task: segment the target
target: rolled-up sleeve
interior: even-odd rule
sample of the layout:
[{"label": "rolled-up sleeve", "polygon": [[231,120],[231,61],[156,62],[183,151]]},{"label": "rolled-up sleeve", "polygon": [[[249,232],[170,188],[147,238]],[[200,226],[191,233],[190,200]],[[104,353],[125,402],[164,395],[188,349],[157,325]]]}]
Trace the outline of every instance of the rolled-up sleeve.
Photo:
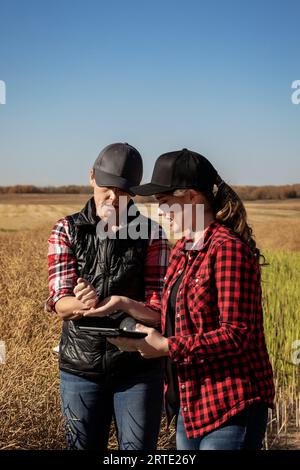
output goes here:
[{"label": "rolled-up sleeve", "polygon": [[49,312],[54,311],[56,302],[61,298],[65,296],[73,296],[73,290],[76,284],[77,279],[76,260],[70,242],[68,220],[65,218],[58,221],[52,229],[48,242],[48,250],[49,296],[46,301],[45,306],[45,310]]},{"label": "rolled-up sleeve", "polygon": [[153,224],[150,240],[145,261],[144,272],[146,306],[155,310],[161,311],[161,299],[164,282],[164,278],[168,264],[170,248],[165,233],[159,224]]}]

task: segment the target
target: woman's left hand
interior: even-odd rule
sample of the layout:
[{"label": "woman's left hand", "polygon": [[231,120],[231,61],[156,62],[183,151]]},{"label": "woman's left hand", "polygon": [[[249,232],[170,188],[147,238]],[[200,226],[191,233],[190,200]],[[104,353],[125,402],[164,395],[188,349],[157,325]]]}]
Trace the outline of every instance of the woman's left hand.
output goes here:
[{"label": "woman's left hand", "polygon": [[87,310],[77,310],[72,313],[76,314],[83,314],[84,317],[101,317],[109,315],[117,311],[122,309],[122,297],[117,295],[106,297],[103,301],[99,302],[95,308],[91,308]]},{"label": "woman's left hand", "polygon": [[136,331],[147,333],[146,337],[142,339],[135,339],[122,337],[112,338],[107,338],[108,341],[118,347],[122,351],[130,352],[133,351],[138,351],[144,358],[149,359],[156,358],[168,355],[168,339],[166,338],[153,328],[150,328],[140,324],[136,324]]}]

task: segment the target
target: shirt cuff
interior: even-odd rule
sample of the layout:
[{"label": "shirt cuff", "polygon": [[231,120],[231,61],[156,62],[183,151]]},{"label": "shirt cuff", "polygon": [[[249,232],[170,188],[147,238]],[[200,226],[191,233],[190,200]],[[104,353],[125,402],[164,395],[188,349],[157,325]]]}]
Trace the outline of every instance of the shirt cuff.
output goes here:
[{"label": "shirt cuff", "polygon": [[62,292],[49,297],[48,298],[45,303],[44,308],[45,312],[50,313],[55,312],[56,314],[55,306],[56,302],[62,298],[67,296],[71,296],[74,297],[74,293],[71,291],[69,292]]},{"label": "shirt cuff", "polygon": [[179,364],[188,364],[203,363],[204,359],[195,358],[190,354],[189,347],[189,340],[192,337],[184,336],[173,336],[168,338],[169,356],[172,362]]}]

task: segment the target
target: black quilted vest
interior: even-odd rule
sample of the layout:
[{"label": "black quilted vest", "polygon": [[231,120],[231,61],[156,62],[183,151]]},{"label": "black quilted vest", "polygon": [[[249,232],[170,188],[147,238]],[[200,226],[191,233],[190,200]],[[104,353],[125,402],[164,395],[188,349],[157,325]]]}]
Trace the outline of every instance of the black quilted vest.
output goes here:
[{"label": "black quilted vest", "polygon": [[[68,216],[72,248],[77,261],[77,275],[89,281],[95,288],[100,299],[103,299],[110,295],[122,295],[140,301],[145,300],[144,274],[144,264],[149,240],[140,238],[136,239],[101,239],[97,234],[96,227],[100,219],[96,214],[94,199],[91,198],[81,212]],[[78,324],[100,325],[107,327],[117,327],[126,315],[123,311],[109,317],[103,318],[86,318],[75,321],[64,321],[60,345],[60,369],[87,378],[100,379],[106,376],[126,376],[154,369],[160,369],[163,362],[159,359],[150,360],[142,358],[138,352],[122,352],[98,334],[78,330]],[[148,226],[148,233],[150,233],[150,219],[142,218]],[[128,217],[128,223],[134,222],[134,217]],[[132,200],[128,207],[132,206]]]}]

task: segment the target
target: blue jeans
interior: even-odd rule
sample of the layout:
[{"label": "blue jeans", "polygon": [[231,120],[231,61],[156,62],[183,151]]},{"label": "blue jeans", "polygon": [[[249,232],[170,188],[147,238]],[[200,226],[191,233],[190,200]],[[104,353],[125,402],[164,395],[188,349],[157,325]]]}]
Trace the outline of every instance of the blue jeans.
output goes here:
[{"label": "blue jeans", "polygon": [[268,414],[268,405],[263,403],[256,403],[249,406],[226,422],[215,430],[199,438],[187,438],[182,417],[181,410],[178,416],[176,432],[176,446],[178,450],[260,450],[262,446],[267,424]]},{"label": "blue jeans", "polygon": [[65,430],[67,442],[70,449],[105,451],[107,447],[111,422],[114,416],[119,446],[120,450],[143,450],[152,451],[156,449],[162,413],[163,393],[163,378],[162,371],[150,372],[120,379],[108,377],[101,381],[90,380],[62,371],[60,375],[61,406],[65,421]]}]

